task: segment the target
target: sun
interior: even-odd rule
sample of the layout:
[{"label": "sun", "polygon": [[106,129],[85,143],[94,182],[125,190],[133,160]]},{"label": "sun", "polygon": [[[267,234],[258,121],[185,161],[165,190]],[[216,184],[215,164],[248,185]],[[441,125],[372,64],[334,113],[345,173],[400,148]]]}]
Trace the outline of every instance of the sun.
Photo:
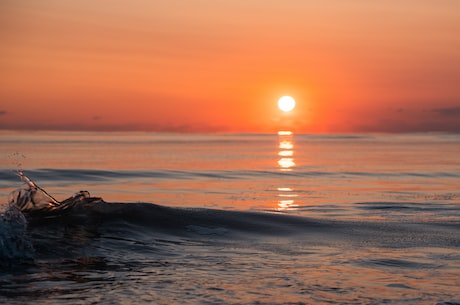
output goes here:
[{"label": "sun", "polygon": [[295,99],[290,96],[282,96],[278,101],[278,108],[284,112],[288,112],[292,111],[295,107],[296,106],[296,102]]}]

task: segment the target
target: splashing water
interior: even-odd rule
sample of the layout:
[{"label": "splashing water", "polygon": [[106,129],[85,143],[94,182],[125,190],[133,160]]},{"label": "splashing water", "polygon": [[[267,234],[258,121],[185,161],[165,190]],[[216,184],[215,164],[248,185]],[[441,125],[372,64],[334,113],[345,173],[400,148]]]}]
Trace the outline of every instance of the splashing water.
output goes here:
[{"label": "splashing water", "polygon": [[73,207],[78,203],[91,202],[98,200],[103,201],[98,198],[91,198],[89,192],[85,191],[80,191],[73,196],[61,202],[58,201],[23,173],[22,170],[18,170],[17,174],[24,183],[21,187],[11,192],[8,198],[8,206],[4,213],[0,214],[0,266],[11,266],[32,259],[34,255],[34,249],[27,235],[27,227],[28,223],[24,213],[28,215],[38,213],[45,215],[46,212],[50,213],[61,212]]},{"label": "splashing water", "polygon": [[59,201],[49,194],[28,177],[20,170],[18,170],[17,174],[24,183],[21,187],[11,192],[8,199],[9,203],[9,206],[13,206],[17,209],[25,213],[44,212],[54,212],[66,210],[82,202],[92,202],[98,200],[102,201],[102,199],[95,197],[91,197],[89,191],[81,191],[76,193],[71,197],[63,201]]},{"label": "splashing water", "polygon": [[10,206],[16,206],[20,211],[34,210],[49,209],[58,206],[59,202],[37,185],[20,170],[18,170],[17,173],[20,178],[24,183],[21,188],[17,189],[10,193],[8,200]]},{"label": "splashing water", "polygon": [[[17,204],[18,200],[25,202],[26,197],[30,199],[30,192],[26,192],[25,188],[14,191],[10,194],[8,207],[3,214],[0,214],[0,266],[4,267],[13,265],[33,258],[34,250],[31,242],[27,237],[27,221]],[[33,184],[33,182],[22,174],[22,172],[18,172],[19,176],[27,179],[22,181],[28,181]],[[27,187],[31,187],[29,183]]]}]

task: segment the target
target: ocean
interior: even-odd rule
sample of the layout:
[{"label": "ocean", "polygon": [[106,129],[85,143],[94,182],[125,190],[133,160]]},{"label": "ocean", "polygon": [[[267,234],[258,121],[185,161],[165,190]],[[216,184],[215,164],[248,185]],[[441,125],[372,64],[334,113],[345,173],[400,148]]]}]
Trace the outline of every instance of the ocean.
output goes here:
[{"label": "ocean", "polygon": [[[273,134],[181,134],[126,132],[90,132],[0,131],[0,302],[4,304],[443,304],[460,304],[460,134],[346,134],[330,135],[296,134],[286,131]],[[24,185],[28,178],[44,199],[69,206],[59,211],[38,209],[20,212],[14,208],[20,194],[30,195]],[[80,196],[80,191],[88,191],[91,197]]]}]

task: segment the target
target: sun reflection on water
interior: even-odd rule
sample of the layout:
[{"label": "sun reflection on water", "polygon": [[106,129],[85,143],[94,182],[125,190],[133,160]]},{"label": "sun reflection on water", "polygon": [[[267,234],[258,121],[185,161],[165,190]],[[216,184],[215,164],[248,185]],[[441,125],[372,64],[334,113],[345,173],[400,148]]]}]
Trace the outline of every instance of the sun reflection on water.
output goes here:
[{"label": "sun reflection on water", "polygon": [[282,131],[278,131],[278,135],[283,136],[290,136],[294,133],[292,131],[280,130]]},{"label": "sun reflection on water", "polygon": [[299,205],[295,204],[295,200],[294,200],[298,195],[294,193],[293,194],[293,189],[289,187],[280,187],[277,189],[279,193],[278,195],[280,198],[278,201],[278,210],[281,211],[289,209],[293,209]]},{"label": "sun reflection on water", "polygon": [[[278,131],[279,143],[279,148],[278,155],[281,159],[278,159],[278,165],[281,171],[292,171],[296,165],[294,159],[294,150],[293,133],[290,131]],[[290,187],[285,186],[277,188],[279,200],[277,210],[282,211],[295,209],[299,205],[295,204],[295,199],[298,195],[294,193],[294,190]]]},{"label": "sun reflection on water", "polygon": [[278,156],[282,157],[278,161],[279,168],[283,171],[291,171],[295,166],[294,157],[293,159],[294,153],[294,146],[292,138],[294,134],[290,131],[278,131],[279,141],[279,149]]},{"label": "sun reflection on water", "polygon": [[281,141],[279,145],[279,147],[282,151],[285,150],[291,150],[293,149],[293,145],[291,141]]}]

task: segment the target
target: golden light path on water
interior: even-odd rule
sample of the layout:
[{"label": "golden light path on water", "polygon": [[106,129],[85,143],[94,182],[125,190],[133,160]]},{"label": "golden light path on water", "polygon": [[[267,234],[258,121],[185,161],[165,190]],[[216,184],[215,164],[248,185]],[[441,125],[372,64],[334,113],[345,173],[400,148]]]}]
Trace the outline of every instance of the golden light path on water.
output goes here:
[{"label": "golden light path on water", "polygon": [[[278,131],[279,142],[279,146],[278,157],[279,155],[278,164],[280,171],[292,171],[296,165],[294,159],[294,148],[293,133],[290,131]],[[277,210],[281,211],[294,209],[299,205],[295,204],[295,199],[298,195],[293,192],[293,188],[286,186],[281,186],[277,188],[279,198]]]}]

